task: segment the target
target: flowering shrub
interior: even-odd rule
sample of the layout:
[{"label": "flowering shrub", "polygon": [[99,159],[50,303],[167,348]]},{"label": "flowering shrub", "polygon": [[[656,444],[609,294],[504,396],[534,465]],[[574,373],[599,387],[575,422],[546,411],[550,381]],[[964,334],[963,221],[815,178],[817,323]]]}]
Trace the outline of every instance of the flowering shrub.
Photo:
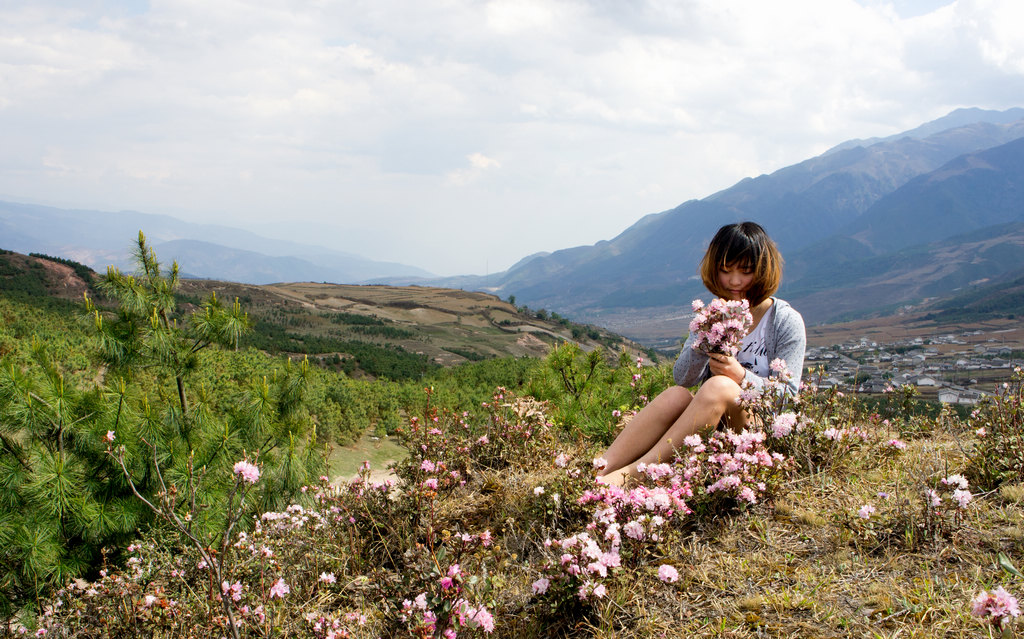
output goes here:
[{"label": "flowering shrub", "polygon": [[425,492],[449,492],[457,487],[465,485],[470,475],[484,469],[494,470],[507,467],[513,455],[528,454],[538,441],[549,440],[551,423],[547,419],[544,404],[531,399],[516,397],[500,386],[494,394],[491,402],[484,402],[482,406],[485,412],[484,419],[472,419],[469,412],[440,411],[430,404],[432,389],[426,388],[428,403],[423,417],[412,417],[407,427],[400,428],[395,432],[399,439],[409,450],[409,456],[394,467],[398,478],[410,485],[418,486]]},{"label": "flowering shrub", "polygon": [[[566,612],[579,608],[581,604],[605,597],[609,586],[623,569],[639,569],[659,554],[674,532],[682,529],[703,513],[716,515],[756,503],[774,494],[789,473],[789,466],[781,454],[768,452],[763,445],[764,433],[715,432],[705,441],[697,434],[686,439],[688,455],[669,463],[639,464],[640,483],[629,487],[599,485],[584,492],[577,502],[591,509],[591,516],[585,530],[557,539],[544,540],[547,559],[542,565],[541,577],[533,582],[533,593],[544,598],[554,610]],[[657,577],[667,584],[679,579],[678,571],[670,565],[661,565]],[[594,460],[594,467],[601,467],[605,460]]]},{"label": "flowering shrub", "polygon": [[972,600],[972,614],[990,623],[997,631],[1001,631],[1005,622],[1010,619],[1018,617],[1021,613],[1017,599],[1008,593],[1003,587],[1000,586],[990,592],[984,590]]},{"label": "flowering shrub", "polygon": [[791,466],[782,454],[768,451],[764,444],[766,437],[764,433],[744,430],[739,433],[728,431],[715,431],[705,441],[697,434],[687,437],[684,442],[691,452],[685,461],[683,477],[696,486],[693,502],[706,512],[719,512],[725,508],[738,505],[752,505],[772,495],[791,470]]},{"label": "flowering shrub", "polygon": [[691,305],[695,314],[689,325],[689,331],[694,338],[693,349],[707,354],[718,353],[734,356],[738,351],[739,345],[753,323],[748,301],[744,299],[739,301],[715,298],[706,307],[701,300],[694,300]]},{"label": "flowering shrub", "polygon": [[787,391],[787,383],[793,378],[783,359],[771,362],[773,376],[767,379],[760,389],[745,386],[738,399],[740,406],[753,417],[752,422],[760,425],[766,436],[765,445],[768,450],[782,454],[793,463],[799,472],[811,474],[839,465],[849,460],[854,453],[874,449],[891,456],[906,448],[906,443],[885,433],[877,414],[865,419],[859,402],[834,388],[818,391],[813,381],[806,382],[800,393],[794,396]]},{"label": "flowering shrub", "polygon": [[976,438],[969,451],[965,473],[982,489],[993,489],[1006,482],[1024,482],[1024,370],[1016,366],[1009,381],[1002,384],[995,395],[984,397],[968,419],[968,426]]},{"label": "flowering shrub", "polygon": [[923,501],[922,516],[918,527],[925,536],[932,538],[949,537],[952,532],[960,528],[963,522],[963,512],[973,500],[973,495],[968,489],[968,480],[958,473],[943,478],[932,487],[925,488],[923,492]]},{"label": "flowering shrub", "polygon": [[877,493],[878,503],[861,505],[853,517],[848,513],[840,514],[837,518],[845,528],[852,532],[858,541],[876,546],[881,543],[894,544],[909,550],[917,550],[927,543],[944,541],[952,538],[963,527],[965,512],[975,497],[969,490],[968,480],[960,474],[953,474],[940,479],[925,482],[918,494],[900,498],[884,492]]}]

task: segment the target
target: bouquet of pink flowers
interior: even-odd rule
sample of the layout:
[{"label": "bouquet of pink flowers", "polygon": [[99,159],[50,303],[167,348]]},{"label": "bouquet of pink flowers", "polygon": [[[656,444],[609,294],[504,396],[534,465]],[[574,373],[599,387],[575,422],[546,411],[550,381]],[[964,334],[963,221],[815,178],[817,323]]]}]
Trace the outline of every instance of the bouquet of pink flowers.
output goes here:
[{"label": "bouquet of pink flowers", "polygon": [[691,305],[695,314],[689,325],[689,332],[694,335],[693,349],[708,354],[717,353],[733,356],[737,353],[742,340],[752,326],[753,321],[749,309],[749,304],[746,299],[735,301],[716,298],[705,307],[701,300],[694,300]]}]

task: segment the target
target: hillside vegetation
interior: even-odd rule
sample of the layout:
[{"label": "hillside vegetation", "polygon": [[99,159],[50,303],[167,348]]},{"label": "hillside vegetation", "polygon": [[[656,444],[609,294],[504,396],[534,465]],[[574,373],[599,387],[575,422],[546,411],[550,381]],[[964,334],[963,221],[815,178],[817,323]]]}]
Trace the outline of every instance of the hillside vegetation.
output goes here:
[{"label": "hillside vegetation", "polygon": [[[366,311],[320,311],[313,304],[268,294],[254,316],[271,330],[259,334],[241,301],[216,294],[232,286],[206,282],[194,287],[179,278],[176,267],[163,269],[140,233],[135,274],[112,270],[100,278],[75,262],[51,257],[0,253],[0,564],[0,615],[37,606],[38,598],[71,579],[95,576],[103,562],[117,558],[134,537],[154,524],[152,504],[203,505],[189,517],[190,534],[203,534],[225,523],[220,506],[236,497],[227,478],[209,479],[242,459],[260,460],[264,482],[249,498],[246,513],[285,505],[331,466],[330,448],[354,441],[369,431],[382,438],[396,431],[409,415],[423,410],[423,386],[438,386],[431,399],[436,406],[479,405],[499,383],[518,388],[533,384],[533,393],[544,396],[545,382],[530,372],[543,366],[537,357],[480,357],[452,370],[429,361],[417,368],[407,363],[426,358],[386,341],[396,338],[416,343],[416,332],[400,327],[401,319],[382,319]],[[551,344],[578,327],[567,322],[533,320],[492,297],[473,295],[474,305],[497,305],[522,328],[542,330]],[[606,370],[615,353],[589,347],[587,376],[614,375]],[[609,408],[571,407],[593,430],[610,427]],[[330,353],[356,362],[351,377],[330,367]],[[462,302],[463,310],[452,313],[453,323],[472,319],[471,330],[486,328]],[[315,332],[324,325],[354,332],[351,338]],[[424,308],[407,297],[396,312],[418,312]],[[387,297],[388,292],[374,287],[361,292]],[[177,501],[186,487],[194,491],[185,503]],[[111,456],[111,443],[117,442],[120,457]],[[278,332],[275,318],[292,329]],[[574,341],[564,347],[582,354]],[[445,334],[434,325],[432,336]]]},{"label": "hillside vegetation", "polygon": [[[557,404],[573,400],[572,385],[548,403],[499,389],[488,402],[453,411],[436,409],[429,401],[395,433],[411,454],[393,467],[394,480],[372,481],[370,467],[339,487],[322,477],[288,508],[233,519],[238,528],[210,536],[224,552],[215,571],[203,549],[206,539],[192,543],[168,514],[101,575],[71,583],[46,604],[47,614],[17,621],[60,637],[112,636],[237,637],[631,637],[698,636],[932,637],[1011,636],[1024,581],[1016,565],[1024,547],[1024,473],[1018,446],[1024,430],[1024,375],[1017,371],[1004,392],[963,422],[945,411],[931,417],[916,414],[913,396],[899,389],[874,413],[838,393],[806,390],[798,403],[781,406],[763,397],[759,409],[776,415],[761,432],[713,436],[690,442],[675,462],[650,467],[644,478],[623,490],[594,484],[592,461],[613,431],[580,436],[575,423],[553,417]],[[599,395],[634,384],[663,386],[663,371],[631,364],[634,375],[590,388]],[[263,483],[263,467],[222,469],[243,499]]]}]

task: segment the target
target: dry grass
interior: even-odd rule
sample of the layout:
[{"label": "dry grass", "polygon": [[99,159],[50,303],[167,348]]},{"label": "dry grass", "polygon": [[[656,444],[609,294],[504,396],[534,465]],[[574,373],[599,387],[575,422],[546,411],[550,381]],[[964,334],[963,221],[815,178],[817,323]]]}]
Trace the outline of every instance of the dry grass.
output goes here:
[{"label": "dry grass", "polygon": [[[996,563],[999,552],[1024,565],[1024,485],[1016,484],[974,499],[964,520],[948,536],[909,545],[893,524],[920,524],[920,517],[909,508],[904,512],[892,504],[903,495],[918,495],[925,485],[958,470],[962,463],[960,446],[951,432],[916,441],[897,456],[866,454],[828,472],[795,480],[774,504],[703,522],[671,539],[664,557],[650,557],[646,567],[618,577],[609,587],[608,597],[596,604],[590,614],[565,626],[562,621],[524,627],[503,616],[501,636],[690,637],[986,637],[985,626],[970,614],[970,600],[981,590],[1002,585],[1014,594],[1024,592],[1024,580],[1005,571]],[[544,483],[545,477],[512,474],[487,507],[512,516],[534,486]],[[655,569],[663,562],[677,567],[681,580],[669,586],[658,581]],[[864,503],[878,506],[878,522],[863,522],[855,514]]]}]

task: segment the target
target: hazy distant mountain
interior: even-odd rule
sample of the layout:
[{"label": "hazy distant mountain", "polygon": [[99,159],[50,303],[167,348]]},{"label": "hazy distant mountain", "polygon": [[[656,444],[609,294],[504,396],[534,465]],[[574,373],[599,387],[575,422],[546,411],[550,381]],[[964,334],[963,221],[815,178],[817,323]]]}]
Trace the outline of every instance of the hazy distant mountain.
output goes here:
[{"label": "hazy distant mountain", "polygon": [[878,202],[844,229],[844,233],[864,243],[876,253],[885,253],[905,247],[937,240],[956,232],[960,233],[1024,219],[1024,137],[1003,145],[958,157],[937,170],[915,178]]},{"label": "hazy distant mountain", "polygon": [[[957,286],[981,278],[996,278],[1024,255],[1016,230],[1008,235],[993,231],[983,244],[967,246],[959,253],[967,261],[944,260],[966,233],[1024,219],[1020,210],[1024,199],[1024,108],[1000,112],[966,108],[907,132],[884,139],[846,142],[817,157],[760,177],[746,179],[706,198],[686,202],[672,210],[646,216],[613,239],[531,258],[506,271],[483,278],[467,277],[437,282],[516,296],[517,301],[599,323],[611,315],[629,314],[648,319],[679,314],[695,296],[708,296],[696,275],[696,266],[713,232],[725,222],[758,220],[778,242],[788,262],[783,293],[800,306],[809,322],[827,321],[853,312],[893,306],[936,293],[930,289]],[[1007,260],[983,260],[984,251],[1005,251]]]},{"label": "hazy distant mountain", "polygon": [[979,286],[995,286],[1016,278],[1024,268],[1024,220],[1012,223],[992,226],[927,244],[920,244],[889,253],[852,258],[848,255],[828,257],[824,243],[821,252],[802,253],[796,256],[794,269],[801,273],[786,290],[786,297],[794,302],[805,316],[815,321],[832,321],[891,311],[903,304],[931,298],[949,298],[962,295]]},{"label": "hazy distant mountain", "polygon": [[176,258],[198,276],[256,284],[305,280],[341,283],[356,283],[379,277],[429,277],[429,273],[419,268],[395,263],[373,261],[359,256],[325,248],[269,238],[231,227],[188,223],[169,216],[130,212],[104,212],[84,210],[70,210],[0,201],[0,248],[26,253],[35,252],[73,259],[103,272],[110,263],[122,267],[131,265],[131,250],[138,233],[142,230],[162,261],[167,263]]},{"label": "hazy distant mountain", "polygon": [[162,263],[169,264],[176,260],[182,268],[182,276],[192,278],[215,279],[254,284],[289,282],[323,281],[324,268],[305,260],[294,257],[274,257],[259,253],[237,249],[195,240],[174,240],[155,245],[154,249]]}]

